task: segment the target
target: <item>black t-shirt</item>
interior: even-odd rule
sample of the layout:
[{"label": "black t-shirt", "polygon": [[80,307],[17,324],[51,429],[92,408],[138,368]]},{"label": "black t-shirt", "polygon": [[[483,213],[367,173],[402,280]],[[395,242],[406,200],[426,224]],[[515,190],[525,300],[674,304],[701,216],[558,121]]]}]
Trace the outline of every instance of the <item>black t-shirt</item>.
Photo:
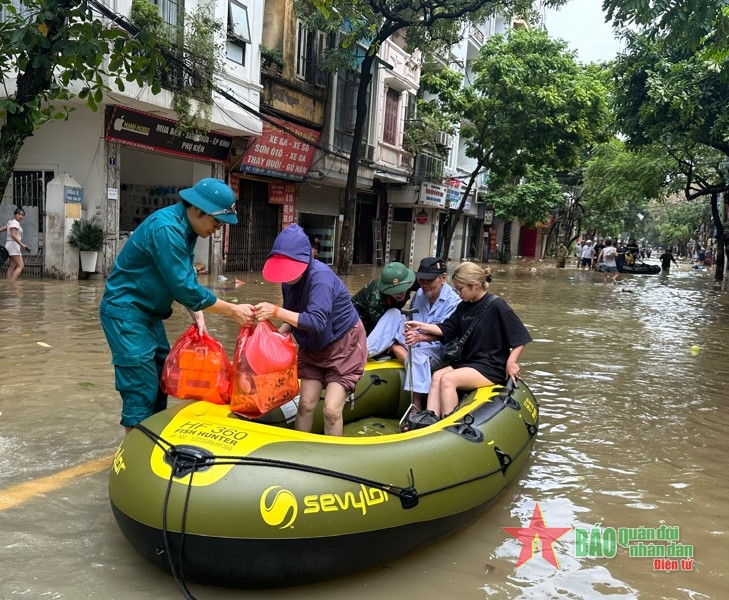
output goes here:
[{"label": "black t-shirt", "polygon": [[675,261],[674,256],[670,253],[667,252],[662,254],[659,258],[660,261],[661,259],[662,268],[667,270],[670,266],[671,261]]},{"label": "black t-shirt", "polygon": [[[495,383],[504,383],[506,379],[505,366],[512,349],[532,341],[531,336],[519,318],[503,299],[495,297],[482,316],[466,343],[462,358],[453,367],[472,367]],[[461,302],[445,322],[437,324],[443,333],[444,344],[463,335],[489,295],[485,294],[478,302]]]}]

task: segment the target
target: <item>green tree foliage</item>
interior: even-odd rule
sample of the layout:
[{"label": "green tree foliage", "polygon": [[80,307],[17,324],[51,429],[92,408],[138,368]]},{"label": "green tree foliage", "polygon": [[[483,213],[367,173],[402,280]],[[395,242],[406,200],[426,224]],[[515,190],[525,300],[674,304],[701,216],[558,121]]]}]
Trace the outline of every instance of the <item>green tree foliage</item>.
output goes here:
[{"label": "green tree foliage", "polygon": [[[608,125],[607,92],[600,68],[580,66],[563,41],[553,40],[542,30],[521,28],[507,34],[489,37],[472,65],[473,84],[454,93],[452,86],[442,85],[437,100],[439,111],[458,119],[461,127],[461,141],[465,143],[467,156],[477,161],[461,203],[449,222],[456,224],[478,174],[487,171],[489,178],[487,201],[494,205],[494,213],[509,223],[516,218],[530,226],[544,220],[563,198],[554,174],[579,164],[581,148],[605,139]],[[449,248],[454,228],[449,226],[444,247]],[[507,237],[503,250],[508,256],[510,250]]]},{"label": "green tree foliage", "polygon": [[635,237],[640,237],[642,221],[637,215],[645,213],[650,201],[664,198],[669,193],[681,188],[681,180],[674,177],[675,163],[663,147],[653,146],[631,150],[627,148],[624,142],[616,138],[595,148],[590,157],[585,163],[583,205],[586,217],[585,222],[587,229],[613,235],[622,231],[628,231]]},{"label": "green tree foliage", "polygon": [[628,35],[626,52],[615,61],[615,98],[616,116],[630,146],[661,145],[675,159],[677,169],[684,178],[684,189],[687,200],[710,195],[713,222],[717,243],[717,266],[715,277],[722,280],[724,253],[724,229],[718,204],[720,195],[729,192],[729,112],[725,109],[729,90],[729,57],[717,60],[700,51],[692,51],[691,46],[673,41],[670,37],[662,38],[653,30],[645,33]]},{"label": "green tree foliage", "polygon": [[616,116],[621,131],[632,145],[645,145],[660,142],[668,145],[685,144],[705,144],[729,156],[729,113],[726,109],[726,99],[729,93],[729,80],[725,77],[729,64],[718,64],[689,51],[686,47],[669,44],[665,39],[654,39],[648,34],[628,34],[626,50],[614,63],[615,88],[614,92]]},{"label": "green tree foliage", "polygon": [[729,38],[729,6],[726,0],[656,0],[652,1],[642,0],[603,0],[603,9],[606,13],[606,20],[611,21],[618,27],[630,26],[635,29],[668,38],[671,43],[695,50],[701,46],[705,49],[722,51],[726,49]]},{"label": "green tree foliage", "polygon": [[[406,0],[398,3],[374,2],[367,0],[311,0],[312,11],[305,9],[309,2],[299,4],[299,13],[307,16],[308,28],[340,33],[340,54],[348,57],[350,66],[358,64],[360,79],[356,103],[356,114],[346,187],[341,249],[339,259],[339,274],[348,275],[352,272],[359,150],[367,117],[367,96],[376,55],[383,43],[397,33],[405,37],[408,49],[433,50],[440,48],[445,51],[457,42],[465,22],[483,23],[489,15],[494,13],[532,15],[534,3],[530,0],[433,0],[427,3]],[[545,0],[542,6],[560,6],[567,0]]]},{"label": "green tree foliage", "polygon": [[473,64],[474,84],[464,90],[466,98],[462,132],[468,156],[484,162],[494,189],[526,175],[529,168],[539,164],[540,170],[548,169],[556,172],[578,164],[582,147],[592,142],[604,140],[607,132],[607,92],[596,67],[583,67],[576,62],[574,53],[568,50],[565,42],[549,38],[545,32],[538,30],[516,29],[507,36],[497,35],[489,38]]},{"label": "green tree foliage", "polygon": [[689,241],[696,238],[696,232],[701,230],[702,225],[710,221],[711,217],[709,201],[705,198],[698,201],[691,202],[674,197],[664,203],[652,205],[650,209],[651,217],[645,232],[646,237],[654,243],[662,247],[672,247],[677,245],[685,248]]},{"label": "green tree foliage", "polygon": [[0,25],[0,83],[8,94],[0,100],[0,115],[4,122],[0,135],[0,189],[5,189],[25,139],[44,123],[51,119],[67,118],[72,98],[77,97],[93,110],[97,109],[107,91],[114,87],[123,91],[127,82],[150,86],[153,93],[161,91],[158,75],[162,72],[165,61],[153,36],[143,31],[134,37],[104,21],[87,3],[68,0],[24,0],[20,12],[7,0],[0,0],[6,18]]}]

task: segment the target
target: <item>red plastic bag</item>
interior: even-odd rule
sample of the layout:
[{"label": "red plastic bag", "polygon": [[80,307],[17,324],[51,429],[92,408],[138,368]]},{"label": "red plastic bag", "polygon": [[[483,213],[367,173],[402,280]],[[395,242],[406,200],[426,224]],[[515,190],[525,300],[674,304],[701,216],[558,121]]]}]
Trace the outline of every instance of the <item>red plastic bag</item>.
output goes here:
[{"label": "red plastic bag", "polygon": [[268,321],[263,321],[255,327],[241,327],[236,345],[233,363],[234,376],[231,397],[231,410],[251,418],[256,418],[293,399],[299,392],[297,361],[297,350],[290,334],[282,334]]},{"label": "red plastic bag", "polygon": [[193,324],[180,337],[171,349],[164,366],[161,382],[163,392],[181,399],[205,400],[218,404],[229,403],[232,374],[232,366],[221,343],[207,334],[200,335],[197,326]]}]

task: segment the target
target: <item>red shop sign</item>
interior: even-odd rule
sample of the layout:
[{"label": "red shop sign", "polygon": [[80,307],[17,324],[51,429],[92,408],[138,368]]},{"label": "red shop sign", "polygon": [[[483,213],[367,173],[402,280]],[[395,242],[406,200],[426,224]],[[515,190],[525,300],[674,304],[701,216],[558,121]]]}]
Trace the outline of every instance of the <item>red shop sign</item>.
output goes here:
[{"label": "red shop sign", "polygon": [[269,204],[287,204],[294,205],[295,201],[295,184],[275,183],[268,183],[269,193],[268,200]]},{"label": "red shop sign", "polygon": [[282,129],[264,122],[262,135],[252,138],[241,162],[241,171],[245,172],[298,181],[302,181],[307,178],[315,150],[314,144],[318,141],[320,133],[315,130],[297,125],[283,120],[271,118],[273,122],[281,124]]}]

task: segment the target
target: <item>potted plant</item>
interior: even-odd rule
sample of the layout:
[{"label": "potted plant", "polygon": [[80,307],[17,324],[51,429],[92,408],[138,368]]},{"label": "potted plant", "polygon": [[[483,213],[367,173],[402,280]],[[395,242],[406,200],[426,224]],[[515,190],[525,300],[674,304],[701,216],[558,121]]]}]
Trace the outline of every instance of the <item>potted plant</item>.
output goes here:
[{"label": "potted plant", "polygon": [[78,219],[73,222],[68,237],[68,244],[79,251],[81,260],[81,270],[87,272],[95,272],[98,255],[104,244],[104,232],[96,219]]}]

